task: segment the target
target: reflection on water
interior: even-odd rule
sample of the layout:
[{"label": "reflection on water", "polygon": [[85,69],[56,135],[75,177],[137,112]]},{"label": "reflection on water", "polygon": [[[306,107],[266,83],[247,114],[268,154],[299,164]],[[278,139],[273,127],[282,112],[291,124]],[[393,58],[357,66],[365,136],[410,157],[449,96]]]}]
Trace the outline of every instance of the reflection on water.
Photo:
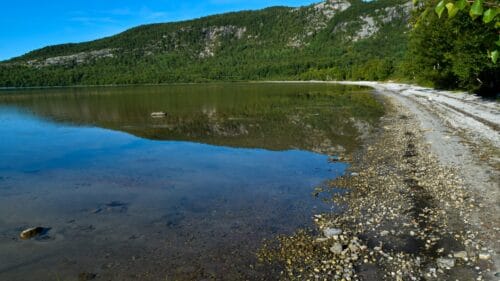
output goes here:
[{"label": "reflection on water", "polygon": [[[313,188],[328,179],[342,174],[347,166],[342,163],[328,163],[325,153],[348,152],[359,146],[358,129],[374,122],[382,113],[379,105],[363,89],[315,85],[222,84],[218,85],[189,85],[113,88],[71,89],[12,92],[0,94],[0,280],[30,280],[34,276],[42,280],[198,280],[215,278],[225,280],[268,279],[280,269],[265,268],[255,262],[255,253],[263,239],[308,226],[312,213],[331,208],[311,196]],[[30,225],[50,228],[47,234],[29,241],[18,239],[19,232]],[[151,112],[166,111],[165,118],[151,118]]]}]

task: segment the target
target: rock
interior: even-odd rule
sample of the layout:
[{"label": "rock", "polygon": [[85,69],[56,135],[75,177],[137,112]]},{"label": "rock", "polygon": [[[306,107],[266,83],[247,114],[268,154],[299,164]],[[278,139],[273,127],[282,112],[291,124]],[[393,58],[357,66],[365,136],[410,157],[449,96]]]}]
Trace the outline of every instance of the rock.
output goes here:
[{"label": "rock", "polygon": [[356,177],[359,176],[359,173],[353,172],[351,174],[352,177]]},{"label": "rock", "polygon": [[461,252],[456,252],[452,255],[456,258],[462,259],[463,260],[467,260],[467,252],[465,251],[459,251]]},{"label": "rock", "polygon": [[333,228],[325,228],[323,231],[325,237],[330,238],[335,237],[333,236],[337,236],[343,233],[341,229]]},{"label": "rock", "polygon": [[330,239],[321,237],[320,238],[316,238],[315,241],[317,243],[322,243],[327,241]]},{"label": "rock", "polygon": [[165,112],[153,112],[152,114],[151,112],[151,117],[154,118],[163,118],[167,115],[166,114]]},{"label": "rock", "polygon": [[453,267],[454,267],[455,263],[455,259],[447,258],[438,258],[436,262],[437,262],[438,267],[442,268],[449,269]]},{"label": "rock", "polygon": [[389,231],[385,230],[381,232],[380,235],[383,236],[387,236],[389,233]]},{"label": "rock", "polygon": [[45,228],[41,227],[32,227],[34,228],[29,228],[25,230],[20,233],[20,238],[24,240],[27,240],[37,236],[41,234],[45,231]]},{"label": "rock", "polygon": [[336,162],[341,161],[339,157],[337,156],[331,156],[328,160],[328,161],[334,163],[332,162]]},{"label": "rock", "polygon": [[484,260],[489,260],[491,257],[492,256],[488,253],[483,253],[485,252],[479,254],[479,259]]},{"label": "rock", "polygon": [[343,248],[341,244],[339,243],[335,243],[330,249],[331,252],[338,255],[342,253]]},{"label": "rock", "polygon": [[358,252],[359,251],[359,247],[356,245],[352,243],[348,245],[348,247],[351,252],[354,253]]}]

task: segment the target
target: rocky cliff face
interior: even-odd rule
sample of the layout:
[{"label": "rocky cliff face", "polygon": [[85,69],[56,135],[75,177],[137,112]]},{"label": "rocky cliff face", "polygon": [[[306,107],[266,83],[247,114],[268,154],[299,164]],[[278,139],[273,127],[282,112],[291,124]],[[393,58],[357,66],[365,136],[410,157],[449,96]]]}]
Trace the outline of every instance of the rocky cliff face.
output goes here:
[{"label": "rocky cliff face", "polygon": [[217,48],[220,47],[221,43],[220,38],[223,37],[228,37],[233,38],[238,40],[242,39],[246,32],[246,27],[241,27],[230,25],[226,26],[214,26],[202,29],[202,34],[204,42],[204,48],[199,54],[199,58],[213,57]]},{"label": "rocky cliff face", "polygon": [[329,21],[338,13],[342,12],[346,10],[351,6],[350,2],[343,0],[329,0],[310,6],[306,8],[299,8],[292,11],[296,13],[301,12],[307,11],[308,15],[306,24],[303,31],[299,34],[297,34],[290,38],[288,46],[296,48],[300,48],[307,44],[308,38],[313,36],[318,32],[324,29],[328,26]]},{"label": "rocky cliff face", "polygon": [[108,49],[104,49],[79,53],[70,55],[60,56],[51,57],[43,59],[36,59],[30,60],[26,62],[28,65],[39,68],[39,67],[56,66],[65,66],[82,64],[87,63],[91,61],[100,59],[105,58],[113,58],[114,56],[113,52],[117,50],[109,48]]}]

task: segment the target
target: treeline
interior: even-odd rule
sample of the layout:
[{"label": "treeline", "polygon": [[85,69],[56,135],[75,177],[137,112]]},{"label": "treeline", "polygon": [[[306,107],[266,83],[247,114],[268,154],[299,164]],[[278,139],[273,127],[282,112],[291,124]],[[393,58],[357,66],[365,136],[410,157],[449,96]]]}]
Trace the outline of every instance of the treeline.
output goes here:
[{"label": "treeline", "polygon": [[[68,44],[44,48],[0,64],[0,86],[9,87],[163,83],[184,82],[268,80],[381,80],[394,79],[448,89],[457,88],[492,94],[498,93],[499,84],[499,66],[487,58],[487,42],[495,33],[492,28],[481,24],[462,13],[450,21],[432,14],[422,18],[417,10],[411,19],[404,0],[382,0],[367,2],[355,0],[349,9],[336,15],[319,30],[314,24],[322,19],[313,6],[296,10],[280,7],[220,15],[185,22],[141,26],[111,37],[80,44]],[[47,58],[103,49],[113,49],[114,57],[90,60],[85,63],[72,63],[55,66],[29,66],[26,62],[33,60],[42,61]],[[363,37],[358,34],[366,23],[365,18],[374,21],[376,32]],[[215,56],[203,56],[199,54],[208,48],[213,49]],[[219,30],[214,39],[214,27],[227,27],[227,30]],[[291,45],[292,38],[299,42],[296,46]]]}]

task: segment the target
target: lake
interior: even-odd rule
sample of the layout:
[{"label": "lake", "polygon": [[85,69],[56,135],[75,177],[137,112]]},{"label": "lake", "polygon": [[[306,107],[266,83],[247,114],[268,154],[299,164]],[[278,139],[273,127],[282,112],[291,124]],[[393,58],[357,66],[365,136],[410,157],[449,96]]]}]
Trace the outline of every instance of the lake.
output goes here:
[{"label": "lake", "polygon": [[[316,213],[336,211],[324,196],[314,196],[314,189],[329,180],[345,174],[347,163],[329,161],[329,155],[350,155],[359,148],[367,131],[374,127],[383,113],[383,108],[368,88],[322,84],[233,83],[182,85],[73,88],[0,91],[0,280],[274,280],[281,269],[257,263],[256,254],[264,240],[313,226],[311,218]],[[19,239],[20,231],[33,226],[44,227],[45,233],[29,240]],[[164,112],[165,116],[152,116],[152,112]]]}]

